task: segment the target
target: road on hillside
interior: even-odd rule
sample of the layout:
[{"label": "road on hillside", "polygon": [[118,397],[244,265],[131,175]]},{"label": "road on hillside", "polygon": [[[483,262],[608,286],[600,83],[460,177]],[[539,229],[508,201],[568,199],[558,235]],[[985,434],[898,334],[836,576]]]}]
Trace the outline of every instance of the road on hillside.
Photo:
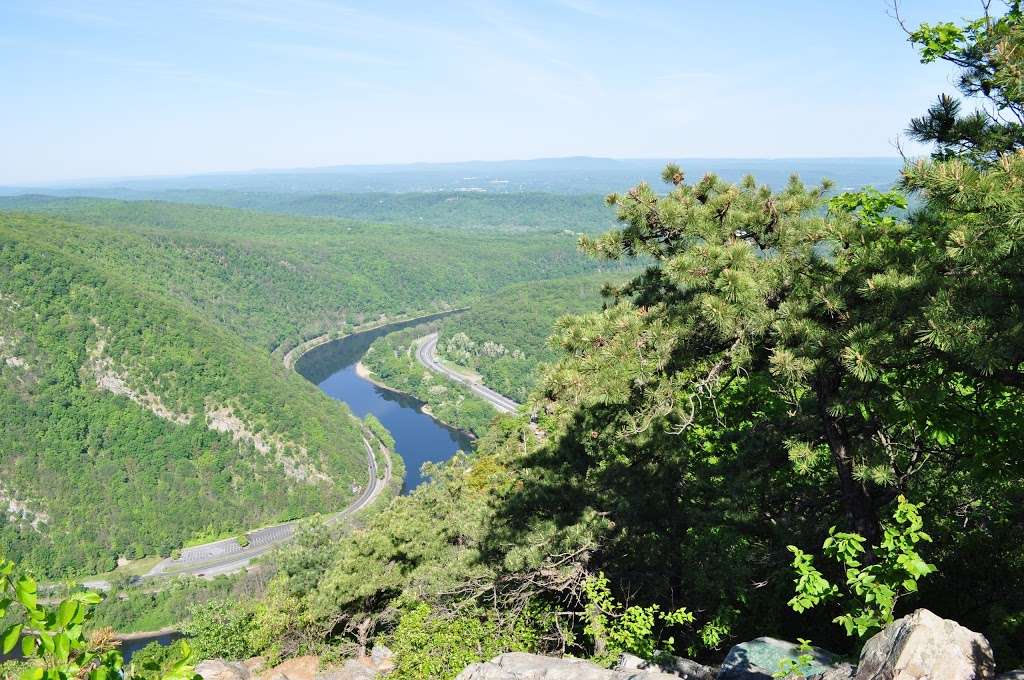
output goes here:
[{"label": "road on hillside", "polygon": [[[235,538],[231,538],[183,549],[178,559],[166,558],[138,580],[187,575],[211,578],[218,575],[233,573],[249,566],[252,560],[283,544],[294,537],[301,520],[288,522],[253,530],[246,534],[249,544],[243,548]],[[326,524],[334,524],[372,503],[390,482],[392,472],[390,458],[385,449],[381,449],[386,465],[383,478],[378,479],[377,462],[369,440],[362,438],[367,452],[369,482],[358,498],[344,509],[326,517]],[[85,588],[108,590],[111,584],[103,580],[83,581]]]},{"label": "road on hillside", "polygon": [[434,332],[422,338],[416,353],[417,360],[427,368],[467,387],[476,394],[492,404],[499,412],[507,413],[516,411],[520,404],[479,383],[457,373],[446,367],[437,360],[436,353],[436,348],[438,340],[438,333]]}]

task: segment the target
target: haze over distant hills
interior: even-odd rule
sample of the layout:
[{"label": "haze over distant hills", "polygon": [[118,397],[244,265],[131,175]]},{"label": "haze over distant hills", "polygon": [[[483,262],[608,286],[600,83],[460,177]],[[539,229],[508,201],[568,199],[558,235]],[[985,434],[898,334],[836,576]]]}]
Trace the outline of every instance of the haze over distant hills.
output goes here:
[{"label": "haze over distant hills", "polygon": [[680,159],[618,159],[582,157],[526,160],[484,161],[382,165],[359,165],[192,175],[186,176],[86,180],[36,186],[0,187],[0,194],[43,193],[54,195],[84,195],[128,199],[189,200],[187,196],[176,196],[165,193],[198,190],[289,193],[436,192],[451,191],[499,193],[540,192],[571,194],[602,194],[627,188],[642,180],[658,184],[661,169],[670,161],[680,163],[691,179],[712,171],[732,181],[752,172],[760,181],[778,187],[795,171],[808,182],[816,182],[823,177],[833,179],[839,188],[891,184],[903,162],[900,158]]}]

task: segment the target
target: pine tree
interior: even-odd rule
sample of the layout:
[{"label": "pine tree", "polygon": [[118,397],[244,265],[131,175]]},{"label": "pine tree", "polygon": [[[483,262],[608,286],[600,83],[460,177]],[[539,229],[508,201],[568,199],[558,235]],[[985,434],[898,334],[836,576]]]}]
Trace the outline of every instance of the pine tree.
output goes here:
[{"label": "pine tree", "polygon": [[1024,17],[1019,0],[1009,1],[1007,11],[998,17],[990,12],[990,1],[982,2],[984,16],[960,26],[947,21],[932,25],[924,23],[915,30],[908,29],[900,17],[898,4],[894,4],[896,15],[912,43],[919,46],[922,62],[928,63],[940,60],[953,64],[960,69],[958,88],[965,97],[981,106],[964,112],[961,101],[943,93],[923,117],[912,119],[908,132],[915,140],[935,145],[934,157],[938,159],[964,158],[977,162],[992,162],[1002,153],[1024,148],[1024,64],[1021,57],[1024,46]]}]

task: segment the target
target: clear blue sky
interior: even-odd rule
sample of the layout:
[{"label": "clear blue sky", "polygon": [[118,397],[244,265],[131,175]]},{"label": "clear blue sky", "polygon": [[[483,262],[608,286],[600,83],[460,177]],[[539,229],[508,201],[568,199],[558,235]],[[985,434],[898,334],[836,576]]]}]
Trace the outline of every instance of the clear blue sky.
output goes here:
[{"label": "clear blue sky", "polygon": [[[949,69],[940,64],[922,65],[887,11],[886,0],[676,0],[668,2],[555,1],[547,2],[336,2],[332,0],[1,0],[0,13],[0,185],[81,178],[348,164],[550,157],[574,155],[625,157],[762,157],[894,155],[893,138],[943,90],[952,91]],[[979,14],[977,0],[901,0],[910,21],[955,19]]]}]

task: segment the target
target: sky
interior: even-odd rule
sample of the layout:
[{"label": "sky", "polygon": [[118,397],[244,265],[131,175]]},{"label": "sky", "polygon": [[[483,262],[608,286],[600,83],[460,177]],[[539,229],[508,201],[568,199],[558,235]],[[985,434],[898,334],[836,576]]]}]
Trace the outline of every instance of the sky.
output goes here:
[{"label": "sky", "polygon": [[[27,184],[83,179],[358,164],[518,159],[584,155],[623,158],[756,158],[896,155],[894,142],[912,116],[920,115],[940,91],[953,92],[951,69],[942,64],[922,65],[883,0],[674,0],[667,2],[569,0],[498,2],[337,2],[333,0],[90,0],[0,0],[0,185]],[[978,16],[979,0],[900,0],[901,11],[912,24]]]}]

